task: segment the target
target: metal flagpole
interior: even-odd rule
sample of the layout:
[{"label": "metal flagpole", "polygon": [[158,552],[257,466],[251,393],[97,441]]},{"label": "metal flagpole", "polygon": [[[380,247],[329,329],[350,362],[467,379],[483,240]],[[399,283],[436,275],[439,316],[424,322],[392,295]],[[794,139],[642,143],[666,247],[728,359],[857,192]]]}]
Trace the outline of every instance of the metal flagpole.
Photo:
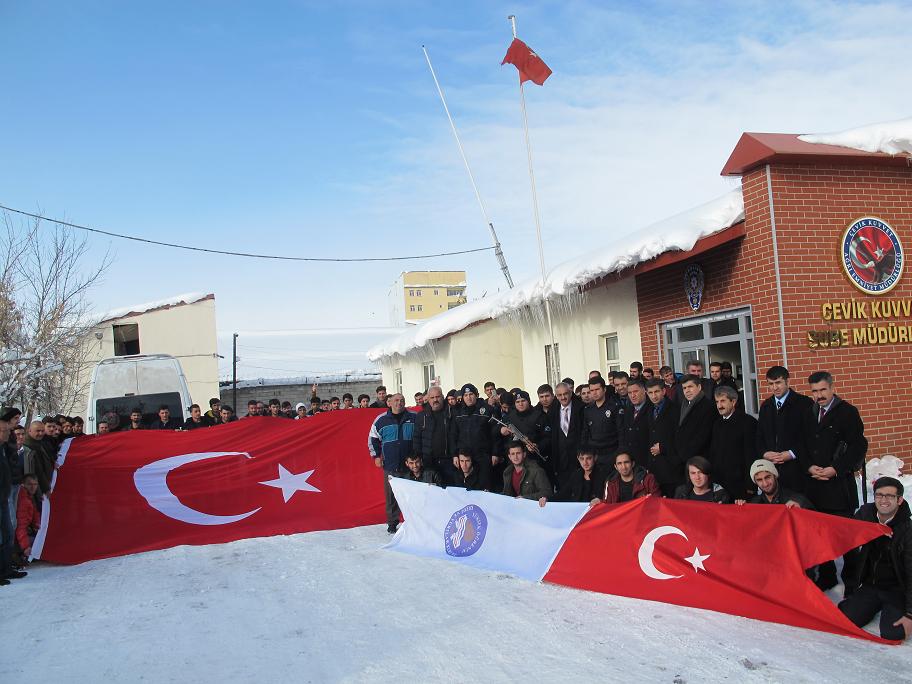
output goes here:
[{"label": "metal flagpole", "polygon": [[513,288],[514,284],[504,257],[501,246],[493,225],[489,218],[475,181],[474,176],[471,170],[453,119],[448,108],[443,92],[433,67],[426,47],[422,46],[423,51],[454,136],[461,156],[474,191],[485,222],[489,228],[494,245],[495,255],[509,287]]},{"label": "metal flagpole", "polygon": [[[520,77],[520,96],[528,165],[531,187],[533,210],[534,215],[542,281],[542,294],[544,302],[550,340],[550,350],[548,356],[550,360],[552,375],[549,379],[554,386],[559,382],[558,354],[556,354],[550,302],[545,292],[546,272],[542,239],[539,207],[533,168],[532,155],[524,91],[524,85]],[[511,23],[513,38],[517,38],[515,15],[509,15],[508,19]]]}]

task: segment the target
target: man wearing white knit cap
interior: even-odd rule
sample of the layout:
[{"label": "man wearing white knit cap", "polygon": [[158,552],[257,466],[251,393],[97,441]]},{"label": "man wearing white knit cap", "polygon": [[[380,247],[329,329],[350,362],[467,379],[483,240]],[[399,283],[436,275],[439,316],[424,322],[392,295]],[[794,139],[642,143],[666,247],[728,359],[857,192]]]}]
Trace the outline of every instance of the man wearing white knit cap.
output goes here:
[{"label": "man wearing white knit cap", "polygon": [[[775,464],[767,459],[757,459],[750,467],[750,477],[760,490],[759,494],[750,499],[748,503],[765,504],[780,504],[790,507],[798,507],[813,510],[813,506],[808,499],[801,494],[781,487],[779,483],[779,475]],[[748,501],[742,499],[734,502],[741,506]]]}]

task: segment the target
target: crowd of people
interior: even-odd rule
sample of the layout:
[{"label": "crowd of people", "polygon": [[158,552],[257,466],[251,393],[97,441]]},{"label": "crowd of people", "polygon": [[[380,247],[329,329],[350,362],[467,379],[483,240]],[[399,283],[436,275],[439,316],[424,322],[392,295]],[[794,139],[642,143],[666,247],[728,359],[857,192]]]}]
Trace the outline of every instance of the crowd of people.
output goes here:
[{"label": "crowd of people", "polygon": [[[782,505],[886,524],[893,532],[845,555],[841,575],[846,594],[838,607],[860,627],[881,613],[881,635],[900,640],[912,634],[912,519],[901,481],[883,476],[873,483],[874,501],[860,506],[855,474],[864,470],[867,442],[858,409],[835,393],[833,376],[822,370],[806,379],[810,397],[792,386],[788,369],[777,365],[765,373],[769,391],[756,419],[744,410],[743,394],[727,363],[710,363],[708,378],[700,361],[691,362],[682,376],[665,366],[656,373],[635,361],[626,372],[590,372],[587,381],[577,385],[571,378],[538,387],[534,396],[520,387],[506,389],[486,381],[481,392],[471,382],[445,393],[439,385],[415,394],[411,409],[403,396],[378,385],[374,401],[366,394],[321,399],[313,385],[309,404],[250,400],[244,418],[261,416],[303,420],[323,412],[360,408],[386,409],[373,422],[368,439],[369,456],[384,473],[388,532],[395,533],[401,516],[388,477],[402,477],[439,486],[455,486],[535,500],[542,506],[554,501],[614,504],[650,495],[739,506],[746,503]],[[58,448],[66,438],[82,436],[85,424],[80,417],[46,416],[23,427],[21,410],[10,408],[0,413],[0,493],[3,540],[0,561],[0,587],[26,575],[25,566],[41,522],[42,497],[51,491]],[[100,417],[95,431],[198,429],[239,420],[232,407],[213,398],[206,413],[195,403],[184,422],[174,417],[165,405],[150,422],[137,406],[125,421]],[[809,570],[809,575],[824,592],[838,585],[836,563],[829,561]]]},{"label": "crowd of people", "polygon": [[[625,502],[649,495],[721,504],[762,504],[806,508],[835,516],[880,522],[893,531],[845,555],[841,575],[846,594],[838,607],[856,624],[863,627],[880,611],[880,631],[885,638],[901,640],[912,634],[912,516],[900,480],[883,476],[873,483],[874,501],[860,506],[856,474],[863,471],[868,446],[859,410],[836,394],[832,374],[821,370],[806,379],[810,397],[792,386],[788,369],[776,365],[765,373],[770,395],[762,402],[757,419],[744,410],[743,393],[725,363],[711,363],[707,378],[702,364],[694,360],[682,377],[666,366],[656,374],[636,361],[627,372],[590,372],[587,382],[578,385],[568,377],[555,386],[541,384],[534,395],[519,387],[508,390],[486,381],[481,393],[472,382],[446,392],[435,386],[414,396],[416,408],[409,410],[401,393],[384,398],[388,409],[374,421],[368,440],[369,455],[384,472],[388,533],[396,532],[401,515],[388,479],[400,477],[440,486],[455,486],[535,500],[543,507],[552,501],[588,502],[591,506]],[[838,585],[836,563],[831,560],[807,571],[823,592]]]}]

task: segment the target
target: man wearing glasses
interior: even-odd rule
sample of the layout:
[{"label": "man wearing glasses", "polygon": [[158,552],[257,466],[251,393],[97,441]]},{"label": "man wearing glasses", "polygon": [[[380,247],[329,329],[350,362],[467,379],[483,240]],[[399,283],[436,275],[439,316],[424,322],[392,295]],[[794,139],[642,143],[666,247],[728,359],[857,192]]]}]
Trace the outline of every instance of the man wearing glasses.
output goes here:
[{"label": "man wearing glasses", "polygon": [[882,536],[867,543],[854,552],[855,558],[845,579],[845,599],[837,606],[856,626],[863,627],[880,611],[880,633],[883,638],[893,640],[904,640],[912,634],[912,524],[909,505],[903,498],[904,488],[900,481],[891,477],[881,477],[874,484],[874,502],[862,506],[854,516],[860,520],[879,523],[891,527],[892,537]]}]

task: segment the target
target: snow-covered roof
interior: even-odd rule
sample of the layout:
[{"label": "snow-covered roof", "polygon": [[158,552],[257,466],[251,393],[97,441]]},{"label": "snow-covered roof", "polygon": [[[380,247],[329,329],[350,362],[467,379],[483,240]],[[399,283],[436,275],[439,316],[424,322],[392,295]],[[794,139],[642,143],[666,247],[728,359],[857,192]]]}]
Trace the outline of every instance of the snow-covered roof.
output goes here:
[{"label": "snow-covered roof", "polygon": [[98,323],[124,317],[146,313],[155,310],[190,304],[214,297],[214,294],[208,293],[193,292],[181,294],[168,298],[119,308],[104,312],[99,312],[96,316]]},{"label": "snow-covered roof", "polygon": [[633,232],[620,236],[602,248],[559,264],[549,271],[543,287],[541,278],[532,278],[502,293],[467,303],[437,315],[394,338],[369,349],[368,359],[375,361],[394,354],[404,355],[429,343],[479,322],[497,318],[526,306],[542,303],[543,298],[554,299],[569,295],[588,283],[600,277],[623,270],[672,250],[691,250],[699,239],[728,228],[744,218],[742,190],[740,186],[721,197]]},{"label": "snow-covered roof", "polygon": [[798,139],[806,143],[831,145],[855,149],[873,153],[878,152],[893,155],[905,153],[912,154],[912,118],[889,122],[879,123],[838,132],[829,133],[800,135]]},{"label": "snow-covered roof", "polygon": [[240,381],[237,384],[238,389],[265,386],[276,386],[324,384],[350,382],[379,382],[382,377],[381,373],[375,371],[353,370],[351,371],[336,371],[338,372],[289,377],[265,378],[266,377]]}]

